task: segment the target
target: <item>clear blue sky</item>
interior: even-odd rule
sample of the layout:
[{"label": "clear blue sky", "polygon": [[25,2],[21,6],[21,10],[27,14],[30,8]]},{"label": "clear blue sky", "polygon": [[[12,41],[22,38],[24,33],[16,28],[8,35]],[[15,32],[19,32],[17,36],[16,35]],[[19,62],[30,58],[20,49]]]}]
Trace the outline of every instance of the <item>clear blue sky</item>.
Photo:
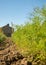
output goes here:
[{"label": "clear blue sky", "polygon": [[45,4],[46,4],[46,0],[0,0],[0,26],[3,26],[7,24],[7,23],[11,24],[12,21],[14,24],[23,24],[26,20],[29,12],[32,12],[33,8],[38,6],[41,7]]}]

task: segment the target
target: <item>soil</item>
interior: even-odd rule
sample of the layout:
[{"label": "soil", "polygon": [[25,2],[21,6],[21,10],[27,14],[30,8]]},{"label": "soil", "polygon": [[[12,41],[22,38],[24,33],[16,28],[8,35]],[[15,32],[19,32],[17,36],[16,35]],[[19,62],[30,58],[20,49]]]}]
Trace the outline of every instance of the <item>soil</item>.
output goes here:
[{"label": "soil", "polygon": [[[39,59],[34,60],[34,57],[32,56],[28,57],[30,56],[26,57],[24,57],[24,56],[20,54],[19,50],[17,50],[17,47],[10,38],[8,38],[2,43],[6,43],[7,44],[3,47],[4,46],[0,46],[0,65],[46,65],[46,61],[45,63],[43,62]],[[29,61],[29,59],[30,59],[30,60]]]}]

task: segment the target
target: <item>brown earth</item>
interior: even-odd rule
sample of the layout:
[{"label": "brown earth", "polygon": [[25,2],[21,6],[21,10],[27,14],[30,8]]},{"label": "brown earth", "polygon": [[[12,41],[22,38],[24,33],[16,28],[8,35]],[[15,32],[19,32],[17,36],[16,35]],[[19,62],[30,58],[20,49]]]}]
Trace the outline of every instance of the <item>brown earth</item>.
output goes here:
[{"label": "brown earth", "polygon": [[0,49],[0,65],[46,65],[46,61],[45,63],[40,60],[39,58],[37,59],[36,60],[32,54],[29,58],[29,55],[28,57],[24,57],[24,56],[20,54],[19,50],[17,50],[17,46],[14,44],[10,38],[8,38],[2,43],[6,43],[7,44],[3,47],[1,44]]}]

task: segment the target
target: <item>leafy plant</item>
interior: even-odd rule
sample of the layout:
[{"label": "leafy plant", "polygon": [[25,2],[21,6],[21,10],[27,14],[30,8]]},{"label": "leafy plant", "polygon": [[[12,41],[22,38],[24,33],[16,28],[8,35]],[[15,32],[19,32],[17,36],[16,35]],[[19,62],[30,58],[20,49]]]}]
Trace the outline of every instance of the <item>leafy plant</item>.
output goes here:
[{"label": "leafy plant", "polygon": [[[17,45],[19,50],[20,50],[20,52],[26,56],[26,55],[37,54],[37,52],[41,51],[40,52],[40,56],[39,53],[37,57],[40,57],[40,59],[46,58],[45,54],[46,56],[46,8],[44,7],[40,9],[39,7],[39,9],[37,8],[34,10],[33,17],[29,19],[31,20],[24,25],[20,25],[22,26],[16,25],[18,26],[14,29],[16,29],[14,33],[12,35],[12,39],[16,44]],[[34,13],[35,13],[35,14],[34,15]],[[33,23],[30,23],[31,22]],[[44,56],[43,57],[43,55],[44,55]]]}]

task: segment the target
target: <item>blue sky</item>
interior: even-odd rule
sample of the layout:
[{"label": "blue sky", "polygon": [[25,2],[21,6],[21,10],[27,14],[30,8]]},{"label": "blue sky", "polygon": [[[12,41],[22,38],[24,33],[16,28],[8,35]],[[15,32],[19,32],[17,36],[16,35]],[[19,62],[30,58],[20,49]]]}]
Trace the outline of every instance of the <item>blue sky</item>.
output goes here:
[{"label": "blue sky", "polygon": [[33,11],[33,8],[38,7],[36,6],[41,7],[45,4],[46,4],[46,0],[0,0],[0,26],[3,26],[7,24],[7,23],[11,24],[12,21],[14,24],[23,24],[27,19],[28,14],[29,15],[30,14],[28,13]]}]

